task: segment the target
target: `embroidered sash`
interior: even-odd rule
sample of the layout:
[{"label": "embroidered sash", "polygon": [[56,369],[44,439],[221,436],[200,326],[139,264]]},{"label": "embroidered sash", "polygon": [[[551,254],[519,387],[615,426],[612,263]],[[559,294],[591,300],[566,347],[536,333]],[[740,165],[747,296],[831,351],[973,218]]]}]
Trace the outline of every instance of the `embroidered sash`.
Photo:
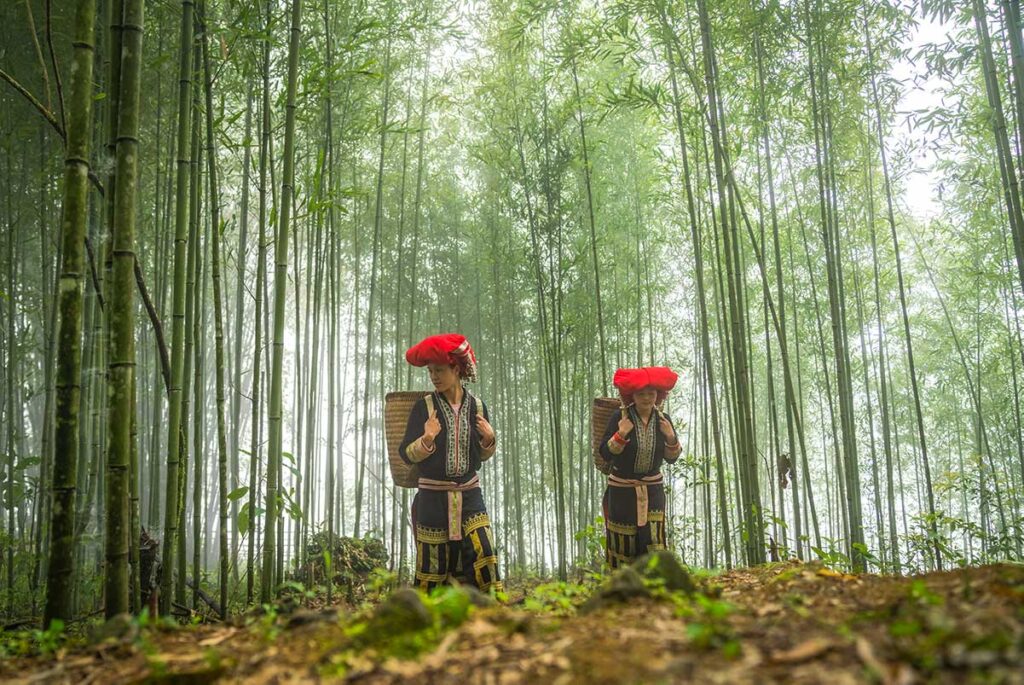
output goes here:
[{"label": "embroidered sash", "polygon": [[442,491],[447,493],[447,504],[448,534],[449,540],[462,540],[462,513],[463,497],[462,493],[479,487],[479,475],[475,476],[465,483],[458,483],[451,481],[436,480],[423,477],[419,478],[418,485],[421,490]]},{"label": "embroidered sash", "polygon": [[613,475],[608,476],[608,483],[610,487],[634,488],[636,493],[637,519],[637,526],[642,527],[648,524],[648,515],[649,499],[648,486],[662,484],[664,480],[662,474],[660,473],[650,476],[646,476],[639,479],[628,479]]}]

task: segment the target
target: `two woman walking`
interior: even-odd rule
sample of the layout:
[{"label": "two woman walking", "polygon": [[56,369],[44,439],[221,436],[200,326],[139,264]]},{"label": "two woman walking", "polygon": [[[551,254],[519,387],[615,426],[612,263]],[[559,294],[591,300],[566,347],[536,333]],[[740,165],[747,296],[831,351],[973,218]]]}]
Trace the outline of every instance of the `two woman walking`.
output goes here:
[{"label": "two woman walking", "polygon": [[[454,578],[484,591],[502,591],[492,530],[477,473],[483,463],[495,454],[497,442],[486,404],[467,390],[464,383],[477,380],[477,363],[472,347],[462,334],[445,334],[426,338],[406,351],[407,363],[427,368],[434,390],[414,403],[398,451],[402,461],[418,467],[419,478],[412,508],[412,518],[416,547],[415,585],[427,591]],[[665,494],[660,465],[676,461],[682,449],[672,421],[659,407],[677,382],[677,375],[665,366],[616,370],[613,382],[620,394],[622,405],[609,420],[599,452],[610,468],[603,502],[607,561],[614,569],[649,551],[667,548]]]}]

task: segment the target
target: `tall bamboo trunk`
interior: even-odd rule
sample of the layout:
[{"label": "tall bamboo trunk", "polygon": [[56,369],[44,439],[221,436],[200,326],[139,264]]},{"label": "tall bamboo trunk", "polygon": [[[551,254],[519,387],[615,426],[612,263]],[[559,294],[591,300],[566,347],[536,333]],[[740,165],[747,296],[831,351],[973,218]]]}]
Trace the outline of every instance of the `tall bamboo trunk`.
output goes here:
[{"label": "tall bamboo trunk", "polygon": [[[326,368],[328,376],[328,436],[326,466],[326,515],[329,549],[333,549],[335,533],[334,503],[335,481],[335,431],[337,423],[334,418],[336,410],[336,376],[338,303],[337,264],[335,222],[335,209],[333,201],[328,206],[328,305],[329,310],[328,323],[328,362]],[[326,133],[327,197],[334,198],[334,154],[331,91],[329,85],[325,98],[326,120]],[[323,10],[326,57],[328,72],[332,72],[333,58],[331,35],[331,18],[329,2],[325,0]],[[331,604],[333,589],[333,558],[329,558],[330,564],[325,558],[327,593],[327,603]],[[311,479],[314,474],[307,474]]]},{"label": "tall bamboo trunk", "polygon": [[[189,412],[192,408],[192,432],[193,486],[192,490],[193,526],[193,560],[201,546],[197,533],[202,517],[201,503],[203,482],[200,467],[203,458],[202,437],[205,404],[204,397],[202,359],[202,326],[199,319],[202,300],[203,278],[202,208],[201,120],[200,114],[201,82],[199,78],[200,54],[198,41],[193,41],[192,62],[197,72],[192,82],[192,110],[190,138],[189,222],[186,286],[184,361],[180,434],[181,444],[178,485],[178,509],[177,514],[178,528],[183,537],[187,530],[189,455]],[[176,557],[173,562],[178,571],[174,579],[175,601],[182,606],[186,606],[187,542],[185,537],[176,548]],[[198,592],[193,590],[193,601],[198,600]]]},{"label": "tall bamboo trunk", "polygon": [[[236,257],[236,271],[234,325],[233,383],[231,404],[230,443],[229,449],[231,476],[230,486],[233,492],[239,488],[239,464],[242,398],[245,393],[242,378],[242,346],[243,338],[245,278],[247,261],[250,194],[250,175],[252,163],[252,117],[254,98],[253,88],[247,90],[244,146],[238,251]],[[230,519],[234,522],[231,532],[231,548],[233,577],[236,583],[238,579],[238,563],[239,529],[237,524],[239,511],[238,499],[232,499]],[[246,81],[250,72],[246,70]],[[255,383],[251,382],[250,386],[254,389]]]},{"label": "tall bamboo trunk", "polygon": [[[219,580],[221,619],[226,620],[228,616],[228,582],[230,553],[228,545],[228,472],[227,431],[224,414],[225,406],[223,306],[222,300],[220,239],[221,227],[213,114],[213,84],[209,52],[209,21],[206,2],[202,1],[200,8],[200,20],[202,24],[202,54],[205,79],[206,152],[207,156],[212,262],[211,266],[214,304],[216,406],[218,462],[219,563],[220,571]],[[199,569],[195,568],[195,584],[199,585]]]},{"label": "tall bamboo trunk", "polygon": [[293,0],[289,43],[283,178],[279,220],[275,245],[275,260],[273,344],[269,406],[269,447],[267,476],[266,520],[261,601],[269,602],[275,585],[276,546],[278,482],[282,453],[282,404],[284,339],[289,233],[294,185],[295,131],[295,117],[298,63],[301,34],[301,0]]},{"label": "tall bamboo trunk", "polygon": [[165,483],[164,535],[162,555],[164,562],[160,593],[160,612],[166,614],[170,612],[178,530],[179,487],[180,429],[182,421],[182,382],[184,370],[185,287],[189,216],[190,147],[193,22],[194,0],[182,0],[182,10],[179,49],[179,86],[177,111],[176,194],[174,274],[172,301],[171,385],[168,394],[167,473]]},{"label": "tall bamboo trunk", "polygon": [[143,26],[144,9],[142,0],[125,0],[120,79],[117,155],[117,178],[115,190],[115,227],[112,243],[113,264],[109,316],[110,345],[108,407],[108,446],[106,472],[106,536],[105,613],[108,618],[129,611],[129,582],[128,571],[129,539],[131,527],[129,479],[133,452],[131,429],[133,409],[135,358],[134,329],[135,203],[137,186],[139,107],[141,84]]},{"label": "tall bamboo trunk", "polygon": [[[43,629],[47,628],[54,620],[70,621],[73,611],[72,597],[74,565],[75,505],[78,465],[82,318],[83,289],[85,265],[84,252],[88,218],[89,146],[92,130],[92,79],[94,55],[95,0],[79,0],[75,6],[74,51],[65,160],[61,239],[63,251],[57,304],[59,315],[55,416],[55,458],[53,468],[53,505],[51,511],[51,551],[47,569],[47,598],[43,616]],[[14,366],[8,365],[9,374]]]}]

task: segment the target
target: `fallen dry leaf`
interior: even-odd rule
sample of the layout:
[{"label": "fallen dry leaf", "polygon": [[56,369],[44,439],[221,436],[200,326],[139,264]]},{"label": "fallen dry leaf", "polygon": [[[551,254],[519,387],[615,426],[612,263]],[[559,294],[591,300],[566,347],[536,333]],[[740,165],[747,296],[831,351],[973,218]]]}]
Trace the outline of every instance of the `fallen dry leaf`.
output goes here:
[{"label": "fallen dry leaf", "polygon": [[826,567],[818,570],[816,575],[823,577],[834,578],[846,581],[856,580],[856,576],[836,571]]},{"label": "fallen dry leaf", "polygon": [[212,636],[201,641],[197,644],[200,646],[206,647],[219,645],[232,637],[237,633],[237,629],[231,629],[220,634]]},{"label": "fallen dry leaf", "polygon": [[877,657],[873,646],[865,637],[859,636],[856,641],[855,648],[857,655],[868,670],[884,685],[910,685],[916,681],[916,677],[912,669],[904,663],[888,664]]},{"label": "fallen dry leaf", "polygon": [[876,677],[885,680],[885,676],[887,672],[885,665],[878,659],[870,642],[862,636],[857,636],[855,648],[858,656],[867,668],[873,672]]},{"label": "fallen dry leaf", "polygon": [[406,678],[411,678],[420,675],[424,670],[422,665],[414,661],[392,658],[388,658],[381,667],[384,672],[389,674]]},{"label": "fallen dry leaf", "polygon": [[771,658],[772,661],[780,663],[793,663],[805,661],[811,659],[820,655],[834,647],[835,643],[831,640],[826,638],[816,637],[807,640],[788,650],[773,652]]}]

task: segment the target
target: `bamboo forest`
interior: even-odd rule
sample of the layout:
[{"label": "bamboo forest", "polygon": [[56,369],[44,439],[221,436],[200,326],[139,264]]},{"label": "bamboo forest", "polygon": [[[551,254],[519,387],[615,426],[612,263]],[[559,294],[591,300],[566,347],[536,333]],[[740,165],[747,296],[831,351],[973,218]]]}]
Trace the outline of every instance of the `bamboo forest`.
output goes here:
[{"label": "bamboo forest", "polygon": [[1024,21],[1019,0],[6,0],[0,4],[0,683],[156,682],[577,683],[1021,683],[1024,663]]}]

